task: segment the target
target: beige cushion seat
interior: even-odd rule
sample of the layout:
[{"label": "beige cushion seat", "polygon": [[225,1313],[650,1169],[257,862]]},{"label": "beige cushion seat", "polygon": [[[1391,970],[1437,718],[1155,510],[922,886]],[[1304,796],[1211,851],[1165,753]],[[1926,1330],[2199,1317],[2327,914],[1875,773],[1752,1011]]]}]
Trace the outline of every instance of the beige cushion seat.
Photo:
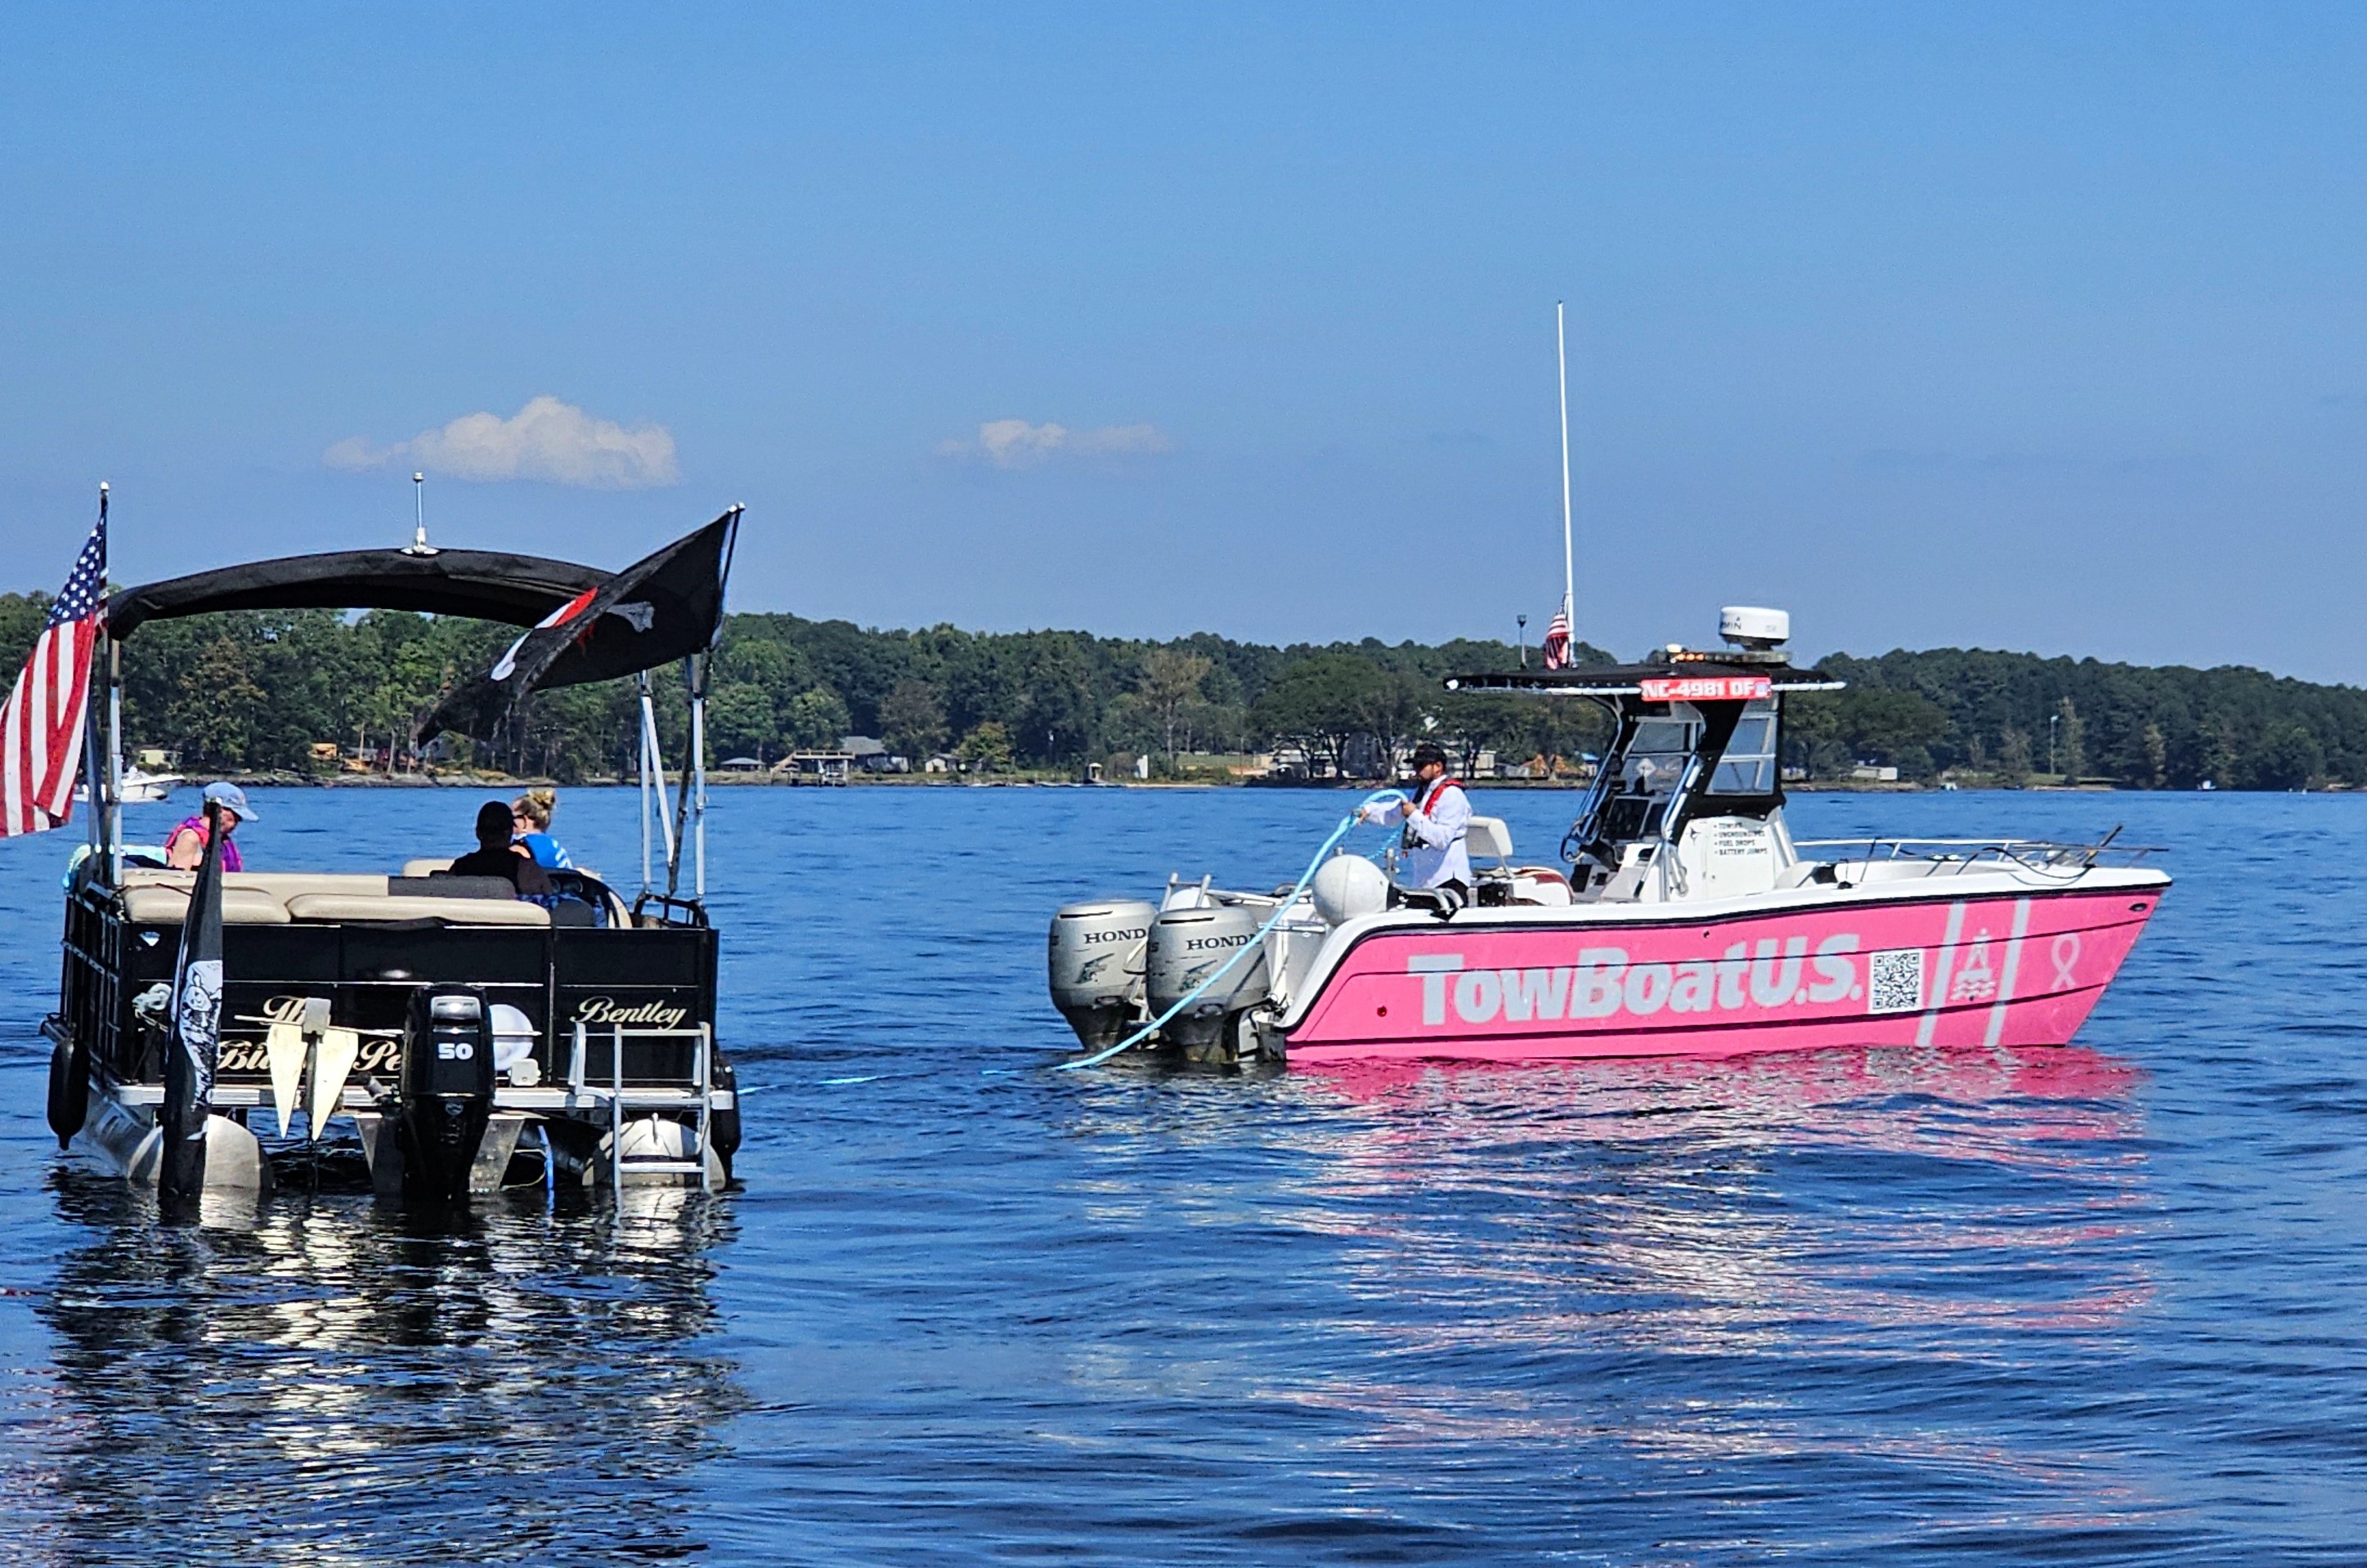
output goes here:
[{"label": "beige cushion seat", "polygon": [[527,902],[489,898],[347,895],[333,893],[300,893],[286,900],[285,910],[294,920],[307,922],[384,922],[435,919],[452,925],[541,927],[549,925],[549,910]]},{"label": "beige cushion seat", "polygon": [[[263,872],[232,872],[223,874],[224,890],[249,890],[281,899],[304,893],[332,893],[366,896],[386,894],[389,878],[381,874],[346,874],[295,871]],[[194,888],[196,871],[144,867],[126,867],[121,883],[126,888],[147,887],[171,888],[185,894]]]},{"label": "beige cushion seat", "polygon": [[[178,924],[184,922],[190,896],[187,891],[169,886],[150,886],[128,887],[124,894],[126,915],[132,922],[145,924]],[[289,924],[289,913],[280,898],[255,890],[224,886],[222,914],[226,924]]]},{"label": "beige cushion seat", "polygon": [[[542,927],[550,924],[549,911],[535,904],[499,898],[389,896],[390,879],[384,874],[273,871],[226,873],[223,878],[223,911],[226,923],[387,922],[435,919],[452,925]],[[198,874],[192,871],[133,867],[125,869],[123,896],[127,916],[135,922],[153,924],[181,923]],[[450,863],[413,863],[404,868],[407,875],[417,866],[441,870]]]}]

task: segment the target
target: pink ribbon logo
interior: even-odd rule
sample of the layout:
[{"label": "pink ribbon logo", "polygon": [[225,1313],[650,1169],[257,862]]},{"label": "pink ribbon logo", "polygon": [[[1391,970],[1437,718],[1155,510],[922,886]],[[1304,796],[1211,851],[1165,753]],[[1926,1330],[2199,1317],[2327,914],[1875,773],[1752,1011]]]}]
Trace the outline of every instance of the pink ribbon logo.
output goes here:
[{"label": "pink ribbon logo", "polygon": [[2055,987],[2061,991],[2077,988],[2078,983],[2073,968],[2081,952],[2081,940],[2078,932],[2065,932],[2055,937],[2051,948],[2051,955],[2055,971]]}]

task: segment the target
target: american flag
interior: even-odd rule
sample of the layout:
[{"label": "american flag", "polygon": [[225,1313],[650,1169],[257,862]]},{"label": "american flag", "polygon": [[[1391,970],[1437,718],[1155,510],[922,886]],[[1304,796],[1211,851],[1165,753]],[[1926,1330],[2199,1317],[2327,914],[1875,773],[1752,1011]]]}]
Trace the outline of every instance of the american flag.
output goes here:
[{"label": "american flag", "polygon": [[1554,615],[1544,636],[1541,646],[1545,669],[1551,671],[1570,666],[1570,627],[1569,601],[1566,597]]},{"label": "american flag", "polygon": [[93,651],[105,617],[106,502],[102,494],[100,514],[0,716],[0,836],[15,836],[51,829],[70,820],[83,750],[85,705]]}]

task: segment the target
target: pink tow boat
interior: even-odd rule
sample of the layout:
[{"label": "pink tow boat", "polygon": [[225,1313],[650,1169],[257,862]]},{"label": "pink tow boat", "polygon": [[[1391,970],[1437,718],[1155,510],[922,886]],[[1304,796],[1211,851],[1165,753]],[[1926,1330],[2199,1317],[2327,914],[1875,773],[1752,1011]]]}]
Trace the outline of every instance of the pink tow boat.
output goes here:
[{"label": "pink tow boat", "polygon": [[1602,702],[1616,717],[1616,734],[1563,847],[1568,869],[1516,864],[1503,823],[1475,817],[1467,842],[1478,874],[1474,904],[1444,912],[1421,893],[1399,893],[1374,863],[1343,853],[1282,895],[1232,892],[1172,879],[1161,901],[1104,900],[1068,906],[1054,920],[1050,947],[1053,998],[1088,1048],[1108,1049],[1162,1020],[1142,1046],[1178,1049],[1195,1059],[1515,1061],[1646,1055],[1712,1056],[1845,1046],[2032,1047],[2070,1043],[2130,952],[2170,880],[2139,863],[2146,851],[2012,840],[1795,842],[1786,829],[1778,762],[1784,696],[1840,684],[1786,658],[1787,618],[1771,611],[1727,611],[1727,650],[1670,652],[1648,664],[1461,676],[1448,689]]}]

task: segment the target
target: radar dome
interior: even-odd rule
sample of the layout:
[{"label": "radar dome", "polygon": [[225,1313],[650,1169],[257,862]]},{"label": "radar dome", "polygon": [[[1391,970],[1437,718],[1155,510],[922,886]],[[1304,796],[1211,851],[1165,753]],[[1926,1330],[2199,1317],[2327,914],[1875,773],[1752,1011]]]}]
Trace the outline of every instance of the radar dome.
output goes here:
[{"label": "radar dome", "polygon": [[1310,886],[1316,909],[1325,923],[1335,927],[1357,917],[1381,913],[1387,908],[1389,887],[1387,875],[1371,861],[1342,853],[1326,862],[1318,871]]},{"label": "radar dome", "polygon": [[1720,610],[1720,635],[1727,642],[1748,649],[1771,650],[1790,640],[1789,613],[1777,609],[1746,606],[1726,606]]}]

